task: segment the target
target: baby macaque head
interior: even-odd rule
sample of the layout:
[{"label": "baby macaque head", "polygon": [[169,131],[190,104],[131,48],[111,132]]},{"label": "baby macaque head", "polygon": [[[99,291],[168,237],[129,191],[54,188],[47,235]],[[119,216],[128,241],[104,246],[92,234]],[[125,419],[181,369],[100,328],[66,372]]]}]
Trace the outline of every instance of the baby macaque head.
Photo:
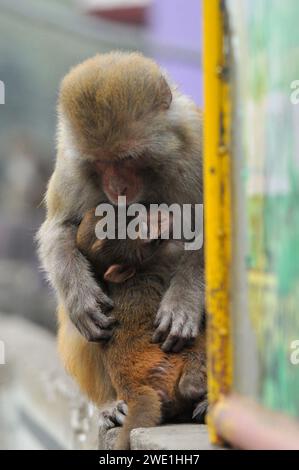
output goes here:
[{"label": "baby macaque head", "polygon": [[[162,238],[166,231],[171,237],[172,229],[172,219],[168,213],[160,213],[159,218],[152,217],[148,214],[145,220],[136,226],[136,239],[118,239],[118,231],[119,227],[116,227],[116,239],[111,239],[107,238],[101,239],[97,238],[96,233],[96,225],[101,221],[102,217],[95,215],[95,208],[86,213],[78,229],[77,236],[77,245],[79,249],[89,260],[94,268],[98,276],[102,277],[105,281],[115,283],[121,283],[132,277],[140,270],[144,270],[148,266],[160,264],[167,255],[166,251],[166,247],[169,241]],[[128,224],[133,218],[127,217]],[[155,234],[153,238],[150,237],[150,233]]]}]

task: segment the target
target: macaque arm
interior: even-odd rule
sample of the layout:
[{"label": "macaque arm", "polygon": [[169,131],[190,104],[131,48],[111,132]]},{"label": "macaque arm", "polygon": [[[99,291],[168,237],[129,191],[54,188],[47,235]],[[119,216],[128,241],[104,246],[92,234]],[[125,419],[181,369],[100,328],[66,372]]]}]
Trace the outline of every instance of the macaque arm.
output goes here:
[{"label": "macaque arm", "polygon": [[171,283],[162,300],[155,321],[156,330],[153,338],[154,342],[162,342],[162,350],[169,351],[178,352],[187,344],[196,338],[199,332],[199,328],[202,318],[204,307],[204,275],[202,259],[203,253],[200,251],[185,251],[179,266],[171,281]]},{"label": "macaque arm", "polygon": [[48,276],[50,282],[57,292],[59,299],[64,305],[69,314],[71,319],[81,333],[90,341],[97,341],[111,337],[111,329],[114,319],[105,315],[106,311],[112,307],[112,302],[104,293],[92,275],[88,261],[79,251],[76,246],[76,235],[77,227],[75,222],[80,210],[76,205],[75,201],[81,199],[74,191],[74,187],[66,180],[63,184],[59,184],[60,175],[54,172],[49,187],[46,198],[48,215],[38,234],[39,252],[42,265]]}]

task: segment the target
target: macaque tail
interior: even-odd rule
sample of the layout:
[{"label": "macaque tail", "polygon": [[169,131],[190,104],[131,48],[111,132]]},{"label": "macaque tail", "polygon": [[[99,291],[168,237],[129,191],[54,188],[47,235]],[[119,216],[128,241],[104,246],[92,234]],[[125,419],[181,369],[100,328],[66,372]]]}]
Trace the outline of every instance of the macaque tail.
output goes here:
[{"label": "macaque tail", "polygon": [[128,414],[124,424],[120,431],[114,447],[115,450],[126,450],[130,449],[130,434],[133,429],[141,427],[150,427],[160,425],[162,416],[161,411],[161,400],[157,391],[148,386],[144,386],[139,388],[137,393],[132,396],[127,400],[128,410]]}]

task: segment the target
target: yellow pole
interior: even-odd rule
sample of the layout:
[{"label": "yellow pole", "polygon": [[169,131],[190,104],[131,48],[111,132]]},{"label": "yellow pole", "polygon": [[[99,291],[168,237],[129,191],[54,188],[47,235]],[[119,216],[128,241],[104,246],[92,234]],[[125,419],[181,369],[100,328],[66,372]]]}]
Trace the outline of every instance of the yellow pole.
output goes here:
[{"label": "yellow pole", "polygon": [[[208,334],[208,382],[209,400],[212,407],[221,397],[230,391],[232,382],[232,363],[230,317],[230,276],[231,254],[231,181],[230,158],[230,104],[229,85],[227,81],[226,70],[227,64],[224,47],[224,18],[222,8],[223,4],[222,0],[204,0],[203,23],[204,36],[203,57],[204,79],[204,194],[205,228],[206,291],[206,299]],[[208,419],[210,438],[213,443],[219,443],[211,415]]]}]

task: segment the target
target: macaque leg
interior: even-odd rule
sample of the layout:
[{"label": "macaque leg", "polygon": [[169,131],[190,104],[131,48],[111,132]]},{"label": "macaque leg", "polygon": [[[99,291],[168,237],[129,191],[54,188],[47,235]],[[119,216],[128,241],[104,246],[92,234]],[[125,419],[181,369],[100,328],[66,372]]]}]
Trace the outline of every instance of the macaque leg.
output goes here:
[{"label": "macaque leg", "polygon": [[59,328],[58,333],[58,347],[59,353],[66,370],[74,379],[78,384],[82,392],[94,403],[99,406],[107,402],[115,399],[115,392],[113,388],[109,377],[106,373],[104,367],[101,357],[101,346],[96,343],[90,343],[79,333],[69,318],[61,304],[58,309]]},{"label": "macaque leg", "polygon": [[114,450],[126,450],[130,449],[130,434],[133,429],[141,427],[150,427],[159,425],[162,419],[161,404],[161,400],[157,391],[147,386],[140,386],[137,390],[128,396],[126,401],[128,406],[127,411],[127,415],[116,442]]},{"label": "macaque leg", "polygon": [[195,409],[193,413],[193,418],[200,422],[202,422],[206,414],[208,405],[207,394],[207,381],[206,356],[204,346],[204,340],[200,339],[203,347],[201,351],[196,350],[184,352],[185,363],[181,377],[178,385],[178,389],[181,396],[188,400],[195,403]]},{"label": "macaque leg", "polygon": [[186,361],[179,383],[179,391],[182,396],[193,401],[198,400],[202,397],[206,395],[207,380],[206,377],[206,367],[205,363],[201,363],[199,356],[190,354]]}]

